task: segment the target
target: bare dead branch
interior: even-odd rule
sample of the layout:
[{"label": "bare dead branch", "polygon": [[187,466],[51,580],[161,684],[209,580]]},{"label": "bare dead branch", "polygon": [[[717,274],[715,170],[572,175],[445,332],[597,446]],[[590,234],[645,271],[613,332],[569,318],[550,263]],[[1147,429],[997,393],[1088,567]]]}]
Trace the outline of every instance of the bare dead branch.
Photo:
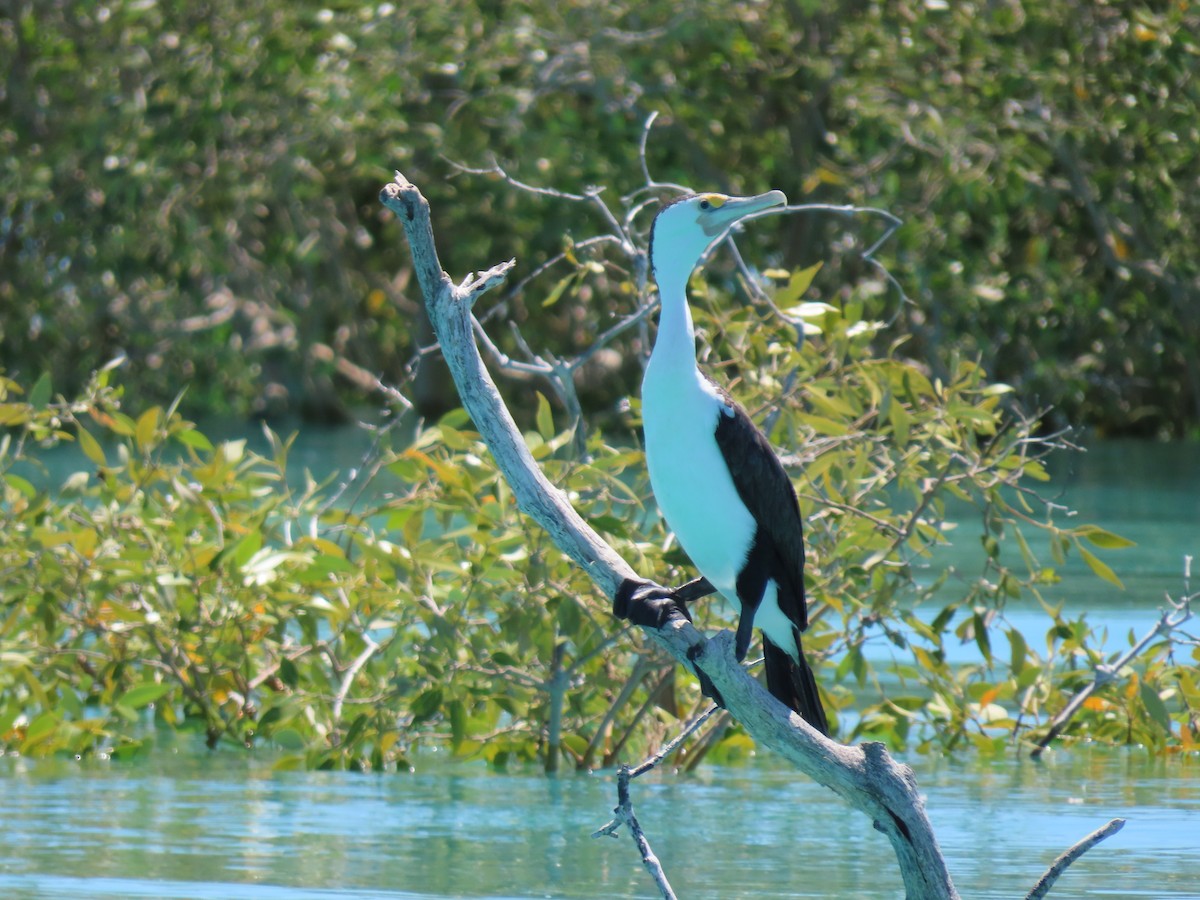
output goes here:
[{"label": "bare dead branch", "polygon": [[1039,880],[1031,892],[1027,895],[1026,900],[1042,900],[1057,880],[1070,865],[1095,845],[1121,830],[1127,820],[1115,818],[1102,827],[1088,835],[1059,856]]},{"label": "bare dead branch", "polygon": [[341,683],[333,701],[331,715],[336,728],[340,722],[343,706],[355,678],[366,663],[381,647],[364,630],[362,637],[366,646],[347,668],[343,676]]},{"label": "bare dead branch", "polygon": [[676,896],[667,879],[661,863],[653,851],[633,811],[629,790],[631,771],[628,766],[621,766],[618,772],[618,804],[614,811],[616,818],[606,826],[593,834],[593,838],[605,835],[616,837],[615,831],[619,824],[625,824],[629,829],[641,856],[644,866],[654,880],[664,900],[675,900]]}]

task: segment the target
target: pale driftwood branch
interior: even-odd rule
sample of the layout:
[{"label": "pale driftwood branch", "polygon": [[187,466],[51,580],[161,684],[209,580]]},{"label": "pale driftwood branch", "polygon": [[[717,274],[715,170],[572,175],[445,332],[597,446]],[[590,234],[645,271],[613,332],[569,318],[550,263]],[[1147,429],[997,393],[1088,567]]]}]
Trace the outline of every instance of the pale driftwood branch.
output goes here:
[{"label": "pale driftwood branch", "polygon": [[[874,826],[888,837],[896,853],[908,900],[954,900],[958,898],[920,797],[911,768],[893,761],[881,743],[845,746],[821,735],[772,696],[735,658],[733,634],[723,631],[707,642],[682,613],[676,613],[644,631],[689,669],[700,668],[718,691],[728,712],[740,721],[755,742],[782,755],[813,780],[831,789],[873,820]],[[476,345],[471,305],[479,293],[500,283],[515,263],[506,262],[456,286],[442,270],[435,247],[428,203],[417,188],[398,172],[395,181],[381,190],[381,201],[398,216],[407,237],[429,316],[464,405],[514,493],[520,509],[547,531],[561,551],[582,566],[600,589],[614,601],[623,583],[640,580],[634,570],[578,515],[563,492],[549,482],[535,462],[482,361]],[[661,870],[648,844],[638,843],[650,871]]]},{"label": "pale driftwood branch", "polygon": [[1125,823],[1124,819],[1117,818],[1111,820],[1105,825],[1085,837],[1059,856],[1039,880],[1031,892],[1027,895],[1026,900],[1042,900],[1065,870],[1076,860],[1096,844],[1121,830]]},{"label": "pale driftwood branch", "polygon": [[585,570],[608,596],[613,597],[623,580],[637,577],[630,566],[579,517],[562,491],[550,483],[535,462],[477,351],[471,307],[480,290],[497,285],[514,265],[513,260],[495,267],[469,285],[456,286],[442,270],[435,248],[428,204],[417,188],[397,172],[396,180],[381,191],[381,201],[398,216],[406,233],[428,314],[464,405],[513,490],[519,508],[546,529],[558,547]]}]

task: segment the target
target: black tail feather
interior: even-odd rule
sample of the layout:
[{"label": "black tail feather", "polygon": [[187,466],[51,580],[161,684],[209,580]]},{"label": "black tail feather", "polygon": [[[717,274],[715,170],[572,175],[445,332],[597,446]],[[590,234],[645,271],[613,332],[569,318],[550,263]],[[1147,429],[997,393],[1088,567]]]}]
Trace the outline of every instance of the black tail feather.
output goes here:
[{"label": "black tail feather", "polygon": [[804,658],[798,632],[796,636],[799,661],[795,660],[785,651],[776,646],[764,635],[763,640],[765,668],[768,689],[771,694],[797,713],[822,734],[829,736],[829,728],[813,672]]}]

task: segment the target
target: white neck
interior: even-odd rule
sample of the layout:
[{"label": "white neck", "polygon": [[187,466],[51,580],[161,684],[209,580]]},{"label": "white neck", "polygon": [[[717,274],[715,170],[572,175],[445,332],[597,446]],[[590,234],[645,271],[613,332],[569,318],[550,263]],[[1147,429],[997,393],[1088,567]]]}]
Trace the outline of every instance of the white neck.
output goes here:
[{"label": "white neck", "polygon": [[658,287],[661,306],[658,331],[651,357],[651,365],[665,365],[673,369],[680,367],[695,368],[695,334],[687,296],[687,284],[695,262],[681,265],[673,261],[663,262],[655,267],[655,277]]}]

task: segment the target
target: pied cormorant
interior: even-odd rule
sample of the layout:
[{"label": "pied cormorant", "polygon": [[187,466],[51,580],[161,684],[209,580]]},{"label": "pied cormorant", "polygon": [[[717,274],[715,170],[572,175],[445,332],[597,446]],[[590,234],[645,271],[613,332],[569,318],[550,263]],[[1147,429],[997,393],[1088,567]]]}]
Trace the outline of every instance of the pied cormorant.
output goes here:
[{"label": "pied cormorant", "polygon": [[[772,192],[743,198],[711,193],[683,196],[663,208],[653,221],[649,258],[662,303],[658,332],[642,384],[642,411],[646,455],[653,492],[665,520],[704,579],[740,611],[735,644],[738,660],[746,658],[754,625],[762,631],[768,691],[825,735],[829,729],[816,684],[800,643],[808,622],[804,582],[804,551],[801,515],[793,485],[767,440],[742,407],[698,368],[693,325],[686,292],[688,280],[707,249],[740,219],[787,203],[781,191]],[[624,601],[636,599],[646,587],[652,597],[656,586],[627,584]]]}]

